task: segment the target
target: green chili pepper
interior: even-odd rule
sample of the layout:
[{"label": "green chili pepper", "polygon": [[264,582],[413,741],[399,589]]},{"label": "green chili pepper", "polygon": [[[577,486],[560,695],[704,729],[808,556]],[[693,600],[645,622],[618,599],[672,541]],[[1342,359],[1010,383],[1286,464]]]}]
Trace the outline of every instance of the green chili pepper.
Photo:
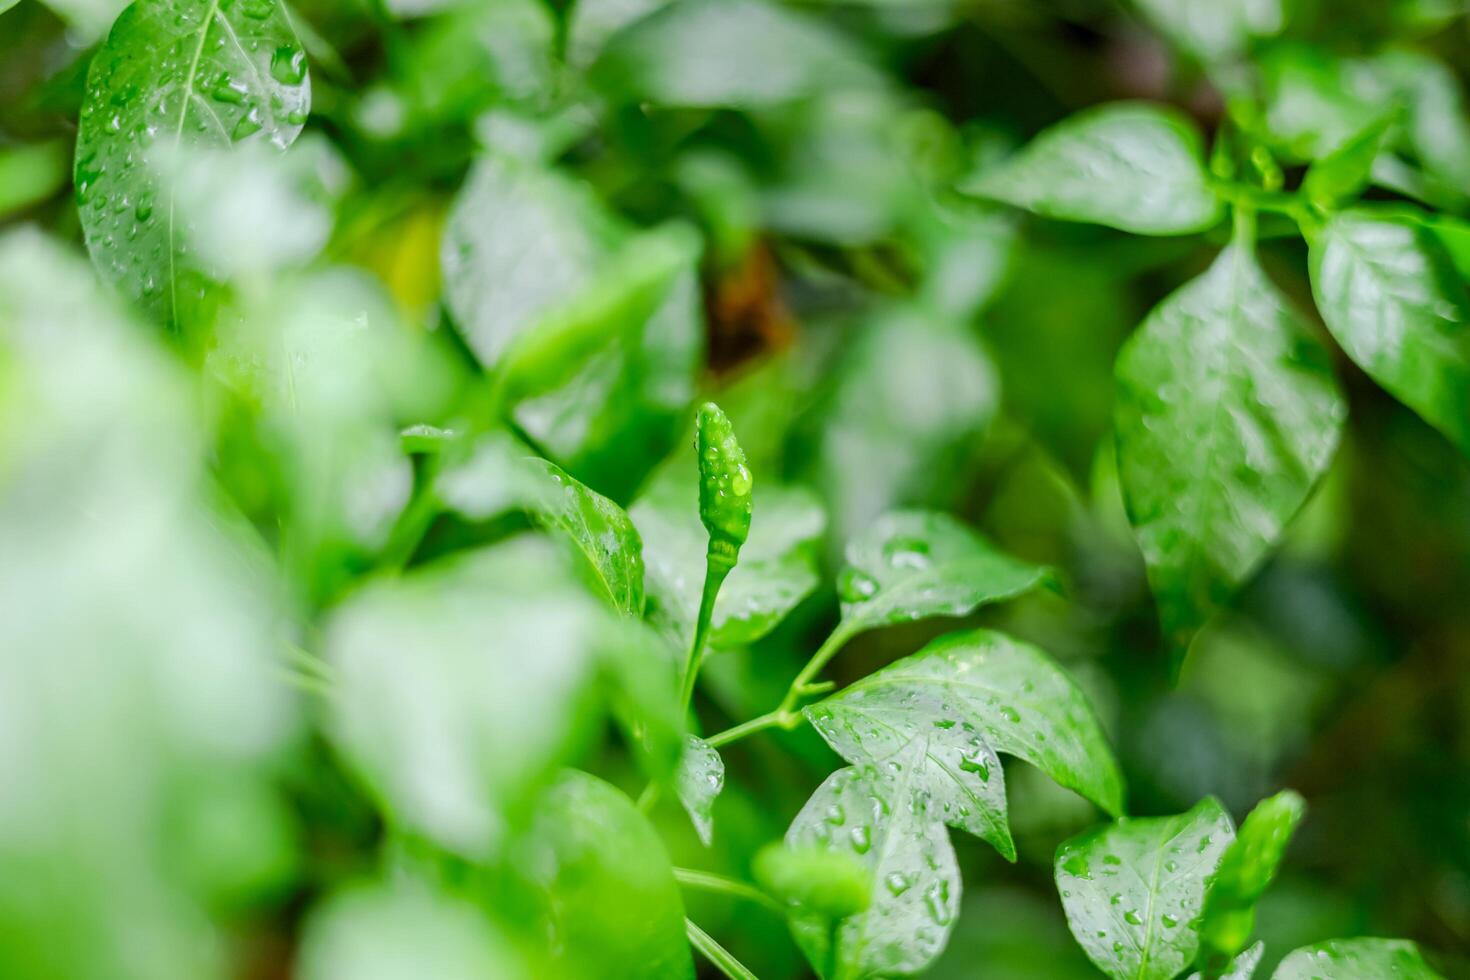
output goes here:
[{"label": "green chili pepper", "polygon": [[706,402],[698,411],[696,435],[700,480],[700,518],[709,535],[707,556],[710,563],[727,571],[735,566],[740,548],[748,536],[752,510],[752,479],[728,418],[716,404]]}]

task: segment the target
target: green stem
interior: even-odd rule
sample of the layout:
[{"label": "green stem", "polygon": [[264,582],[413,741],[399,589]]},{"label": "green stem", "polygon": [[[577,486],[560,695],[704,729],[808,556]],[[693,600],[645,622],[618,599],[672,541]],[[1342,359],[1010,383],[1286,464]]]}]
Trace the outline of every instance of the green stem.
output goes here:
[{"label": "green stem", "polygon": [[1233,182],[1215,180],[1211,185],[1216,194],[1235,207],[1247,207],[1253,210],[1280,213],[1299,219],[1302,214],[1309,214],[1309,208],[1299,195],[1293,192],[1271,191]]},{"label": "green stem", "polygon": [[1256,213],[1250,205],[1244,204],[1236,204],[1233,209],[1233,237],[1234,243],[1240,246],[1248,254],[1253,254],[1255,250],[1256,236]]},{"label": "green stem", "polygon": [[789,713],[794,710],[799,699],[810,692],[811,683],[831,659],[845,644],[852,634],[850,627],[844,622],[840,622],[792,682],[778,710]]},{"label": "green stem", "polygon": [[797,726],[802,717],[796,709],[801,697],[829,690],[832,685],[828,683],[813,684],[813,680],[853,634],[853,630],[844,623],[840,623],[792,681],[780,705],[772,711],[709,737],[706,741],[713,747],[718,747],[771,727],[779,727],[789,730]]},{"label": "green stem", "polygon": [[686,933],[692,945],[730,980],[759,980],[756,976],[737,959],[691,920],[686,917]]},{"label": "green stem", "polygon": [[709,737],[705,740],[710,746],[716,748],[760,731],[773,727],[794,728],[800,719],[799,715],[777,709]]},{"label": "green stem", "polygon": [[407,565],[439,512],[440,504],[434,485],[443,466],[443,454],[427,459],[419,482],[411,499],[396,521],[382,550],[381,566],[397,571]]},{"label": "green stem", "polygon": [[721,586],[730,569],[728,565],[713,561],[707,557],[702,596],[693,638],[682,674],[680,702],[682,713],[687,711],[691,702],[694,688],[712,619],[716,599]]},{"label": "green stem", "polygon": [[776,900],[752,885],[723,875],[691,869],[676,867],[673,870],[676,881],[685,887],[712,893],[728,895],[757,903],[779,914],[784,914],[784,909]]}]

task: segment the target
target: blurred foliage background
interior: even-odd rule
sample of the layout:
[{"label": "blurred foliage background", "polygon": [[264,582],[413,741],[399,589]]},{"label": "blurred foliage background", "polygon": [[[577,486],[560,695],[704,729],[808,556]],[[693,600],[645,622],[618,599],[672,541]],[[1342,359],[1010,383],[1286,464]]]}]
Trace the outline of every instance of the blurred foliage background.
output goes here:
[{"label": "blurred foliage background", "polygon": [[[695,395],[715,396],[734,421],[757,481],[810,487],[829,514],[819,561],[829,586],[844,541],[894,504],[951,509],[1015,554],[1059,568],[1064,585],[975,617],[1043,646],[1067,665],[1097,703],[1125,770],[1132,813],[1175,813],[1214,793],[1239,817],[1266,792],[1289,785],[1307,797],[1310,814],[1259,917],[1269,965],[1292,947],[1332,936],[1397,935],[1420,941],[1449,976],[1470,978],[1470,468],[1444,439],[1336,354],[1351,408],[1344,446],[1286,542],[1179,665],[1164,642],[1119,497],[1109,438],[1114,354],[1150,306],[1205,266],[1224,237],[1152,239],[1032,218],[959,196],[952,188],[1076,109],[1124,97],[1173,102],[1212,132],[1240,91],[1255,91],[1277,134],[1307,140],[1385,98],[1354,73],[1384,51],[1420,51],[1445,73],[1428,114],[1446,146],[1464,137],[1470,23],[1457,0],[941,0],[779,4],[762,0],[296,0],[291,16],[311,60],[312,112],[285,168],[205,159],[197,205],[234,269],[198,301],[249,323],[330,315],[344,296],[390,338],[379,353],[406,379],[385,398],[354,387],[360,354],[327,353],[324,405],[309,432],[272,413],[277,392],[230,386],[186,437],[156,429],[132,465],[91,457],[125,526],[152,518],[187,538],[163,497],[201,482],[170,440],[200,439],[211,493],[269,544],[308,647],[324,615],[377,560],[390,511],[413,480],[394,444],[337,459],[335,449],[379,440],[382,421],[445,423],[476,358],[494,357],[517,322],[591,280],[638,230],[677,218],[702,232],[703,258],[607,368],[518,408],[521,433],[582,482],[626,506],[685,436]],[[185,841],[168,859],[205,878],[233,977],[291,976],[306,909],[376,865],[383,826],[314,725],[310,709],[213,749],[188,727],[115,749],[117,779],[142,780],[163,752],[187,756],[178,800],[243,796],[212,839]],[[90,56],[118,10],[111,0],[23,0],[0,15],[0,220],[40,225],[76,252],[82,238],[71,160]],[[1068,935],[1050,873],[1056,844],[1097,819],[1090,805],[1007,759],[1018,864],[956,835],[966,888],[961,921],[934,977],[1094,977]],[[748,877],[751,854],[780,834],[837,758],[805,728],[732,745],[708,850],[674,806],[653,815],[675,864]],[[768,637],[709,660],[700,707],[710,731],[767,711],[832,623],[835,604],[824,586]],[[216,630],[232,572],[209,554],[176,566],[129,537],[110,560],[144,575],[64,585],[79,603],[193,589],[198,605],[151,624],[172,659],[190,653],[189,629]],[[688,914],[766,980],[808,974],[779,917],[721,896],[687,893]],[[38,573],[64,580],[78,565],[35,530],[54,518],[19,506],[2,518],[7,609],[30,600]],[[0,277],[12,309],[93,288],[46,270],[69,260],[38,239],[11,241]],[[434,521],[414,563],[504,536],[525,523],[471,501]],[[857,639],[830,676],[854,680],[955,625],[900,627]],[[1304,244],[1262,232],[1261,258],[1273,281],[1309,311]],[[1470,212],[1470,153],[1418,160],[1444,211]],[[169,357],[225,377],[257,355],[185,329]],[[625,752],[588,736],[580,761],[636,795],[640,780]],[[0,749],[6,807],[61,776],[19,764],[16,743]],[[193,412],[141,376],[120,402],[166,418]],[[57,404],[109,397],[81,376],[58,380]],[[242,702],[223,662],[205,713]],[[447,288],[456,262],[487,262],[490,282]],[[29,899],[0,883],[0,914],[20,922]],[[115,798],[81,786],[57,791],[79,810]],[[10,640],[40,644],[56,620],[39,618]],[[0,415],[19,384],[0,357]],[[75,965],[34,976],[132,976]],[[413,915],[366,904],[390,932]],[[134,873],[113,865],[118,902]],[[252,780],[224,778],[225,765],[250,766]],[[38,933],[0,923],[0,940]]]}]

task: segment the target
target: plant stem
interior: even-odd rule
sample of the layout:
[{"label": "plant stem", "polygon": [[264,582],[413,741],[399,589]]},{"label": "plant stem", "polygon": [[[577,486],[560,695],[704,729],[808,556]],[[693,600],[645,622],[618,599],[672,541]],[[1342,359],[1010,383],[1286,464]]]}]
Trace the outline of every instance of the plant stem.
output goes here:
[{"label": "plant stem", "polygon": [[686,917],[686,933],[692,945],[730,980],[759,980],[756,976],[737,959],[691,920]]},{"label": "plant stem", "polygon": [[705,741],[712,747],[718,747],[771,727],[793,728],[799,719],[799,715],[777,709],[709,737]]},{"label": "plant stem", "polygon": [[815,677],[850,638],[854,631],[840,621],[838,625],[792,681],[779,706],[774,710],[707,738],[706,742],[713,747],[718,747],[771,727],[779,727],[789,730],[798,725],[802,717],[795,709],[803,696],[829,689],[831,685],[811,683]]},{"label": "plant stem", "polygon": [[789,713],[795,708],[798,701],[806,692],[812,681],[846,642],[850,637],[852,632],[845,622],[841,621],[793,680],[778,710]]},{"label": "plant stem", "polygon": [[727,565],[711,561],[707,557],[702,595],[695,630],[682,675],[680,701],[681,713],[687,712],[692,699],[695,684],[712,619],[716,599],[720,588],[730,569]]},{"label": "plant stem", "polygon": [[381,566],[396,571],[407,565],[439,512],[440,503],[434,486],[442,466],[442,455],[428,459],[411,499],[393,526],[382,550]]},{"label": "plant stem", "polygon": [[691,869],[676,867],[673,870],[676,881],[685,887],[713,893],[728,895],[757,903],[779,914],[784,914],[784,910],[778,902],[764,892],[750,884],[719,874]]}]

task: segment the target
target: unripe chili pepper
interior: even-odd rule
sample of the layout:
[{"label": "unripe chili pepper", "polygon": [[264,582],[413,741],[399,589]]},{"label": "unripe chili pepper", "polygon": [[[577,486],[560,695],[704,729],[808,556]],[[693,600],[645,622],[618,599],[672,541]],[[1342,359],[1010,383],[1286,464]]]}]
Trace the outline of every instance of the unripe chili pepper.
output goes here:
[{"label": "unripe chili pepper", "polygon": [[701,520],[709,535],[707,559],[726,573],[736,564],[739,550],[748,536],[752,510],[752,478],[730,422],[720,408],[712,403],[706,403],[699,409],[696,428],[696,443],[700,480],[699,512]]}]

